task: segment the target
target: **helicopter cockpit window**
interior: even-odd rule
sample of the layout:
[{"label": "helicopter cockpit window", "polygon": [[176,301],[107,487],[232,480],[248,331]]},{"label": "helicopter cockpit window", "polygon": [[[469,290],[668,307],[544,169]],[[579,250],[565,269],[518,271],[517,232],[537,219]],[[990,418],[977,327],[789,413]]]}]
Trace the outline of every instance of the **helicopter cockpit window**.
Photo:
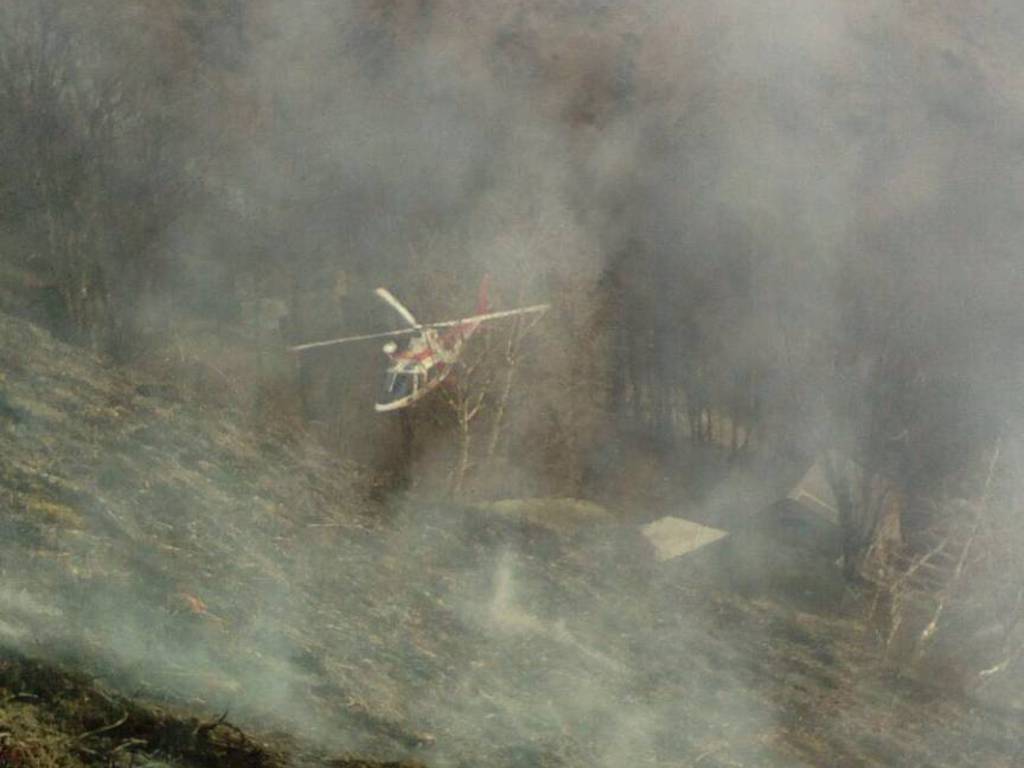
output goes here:
[{"label": "helicopter cockpit window", "polygon": [[414,378],[412,374],[406,373],[388,372],[385,379],[384,388],[384,396],[388,401],[392,401],[402,399],[414,393]]}]

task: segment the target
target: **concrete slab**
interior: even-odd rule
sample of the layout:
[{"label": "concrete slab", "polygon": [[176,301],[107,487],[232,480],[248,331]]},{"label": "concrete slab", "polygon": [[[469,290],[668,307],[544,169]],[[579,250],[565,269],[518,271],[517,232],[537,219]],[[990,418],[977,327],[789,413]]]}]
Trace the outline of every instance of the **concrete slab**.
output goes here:
[{"label": "concrete slab", "polygon": [[669,516],[642,527],[641,531],[655,549],[656,557],[660,562],[683,556],[728,536],[727,532],[687,520]]}]

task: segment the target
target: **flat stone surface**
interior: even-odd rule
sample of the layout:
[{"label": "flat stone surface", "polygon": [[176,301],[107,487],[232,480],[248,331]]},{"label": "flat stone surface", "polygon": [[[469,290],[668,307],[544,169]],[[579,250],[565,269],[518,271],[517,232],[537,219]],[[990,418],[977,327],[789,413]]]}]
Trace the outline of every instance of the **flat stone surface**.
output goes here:
[{"label": "flat stone surface", "polygon": [[642,532],[655,548],[656,558],[660,561],[672,559],[692,552],[727,536],[727,532],[680,518],[668,516],[642,527]]}]

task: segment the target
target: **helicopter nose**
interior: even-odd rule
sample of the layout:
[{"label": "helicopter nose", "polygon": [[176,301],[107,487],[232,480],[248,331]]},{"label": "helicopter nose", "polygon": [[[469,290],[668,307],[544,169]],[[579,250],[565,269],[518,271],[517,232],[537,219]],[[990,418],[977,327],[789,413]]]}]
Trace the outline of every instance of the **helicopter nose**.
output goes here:
[{"label": "helicopter nose", "polygon": [[397,350],[397,345],[394,341],[390,341],[385,343],[382,348],[384,353],[389,356],[394,354]]}]

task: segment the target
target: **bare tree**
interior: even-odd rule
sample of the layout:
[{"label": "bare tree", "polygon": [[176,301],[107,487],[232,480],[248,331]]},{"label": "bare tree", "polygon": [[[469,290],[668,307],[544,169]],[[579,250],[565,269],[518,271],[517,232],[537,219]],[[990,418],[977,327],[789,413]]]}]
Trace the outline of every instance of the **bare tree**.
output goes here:
[{"label": "bare tree", "polygon": [[[485,328],[456,365],[455,369],[441,389],[446,408],[455,423],[456,454],[449,476],[449,491],[455,497],[465,492],[467,479],[474,468],[482,464],[485,472],[498,459],[503,441],[506,437],[514,387],[524,350],[524,343],[539,319],[535,317],[514,319],[508,328]],[[482,441],[478,462],[474,460],[474,451],[478,439]]]},{"label": "bare tree", "polygon": [[97,346],[110,340],[127,319],[139,292],[161,274],[150,247],[165,223],[174,219],[187,191],[180,168],[184,165],[174,151],[184,110],[176,109],[172,96],[173,83],[185,73],[164,71],[159,46],[177,44],[157,36],[155,15],[143,17],[153,23],[155,30],[137,29],[133,34],[146,38],[147,67],[119,58],[137,52],[117,36],[117,14],[125,12],[115,3],[78,4],[62,0],[13,0],[0,6],[0,176],[0,195],[11,202],[0,214],[0,222],[31,244],[30,269],[60,292],[74,335]]},{"label": "bare tree", "polygon": [[454,372],[442,388],[442,393],[455,422],[457,447],[455,462],[450,472],[449,489],[451,494],[457,497],[463,493],[466,479],[472,465],[474,426],[477,419],[488,405],[495,376],[491,352],[490,335],[485,332],[483,349],[475,352],[458,363]]},{"label": "bare tree", "polygon": [[1019,667],[1024,652],[1024,561],[1020,555],[1024,540],[1019,518],[1020,449],[1013,441],[999,440],[992,446],[971,478],[961,479],[961,485],[974,486],[973,492],[961,496],[948,486],[932,499],[918,501],[930,523],[915,532],[889,562],[887,570],[864,571],[875,591],[867,612],[870,621],[877,628],[886,658],[907,669],[933,668],[933,659],[942,661],[945,668],[956,667],[955,684],[974,691],[990,685]]},{"label": "bare tree", "polygon": [[113,84],[94,84],[88,90],[81,84],[74,26],[69,22],[60,3],[50,0],[35,3],[16,2],[5,4],[1,26],[4,43],[0,47],[0,90],[3,94],[8,165],[5,181],[20,191],[24,221],[39,221],[45,254],[44,269],[61,293],[73,323],[80,332],[90,326],[104,297],[102,270],[94,255],[100,235],[97,176],[102,162],[98,147],[112,133],[111,107],[117,97]]}]

